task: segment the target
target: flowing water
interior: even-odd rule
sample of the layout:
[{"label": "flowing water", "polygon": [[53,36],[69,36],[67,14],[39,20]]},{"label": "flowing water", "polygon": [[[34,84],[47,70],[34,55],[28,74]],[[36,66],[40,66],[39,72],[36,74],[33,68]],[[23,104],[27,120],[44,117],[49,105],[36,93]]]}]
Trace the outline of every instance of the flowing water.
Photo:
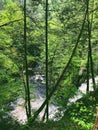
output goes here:
[{"label": "flowing water", "polygon": [[[76,95],[72,98],[69,99],[69,104],[76,101],[81,98],[84,94],[86,94],[87,83],[82,83],[77,92],[76,91]],[[92,79],[89,79],[89,91],[93,91],[94,90],[93,87]],[[98,76],[96,76],[95,79],[96,84],[98,85]]]},{"label": "flowing water", "polygon": [[[44,101],[45,99],[45,89],[44,84],[43,86],[44,81],[43,77],[40,75],[35,75],[35,76],[31,78],[31,82],[35,82],[37,84],[34,90],[34,92],[33,92],[36,97],[35,99],[31,99],[31,103],[32,113],[38,109]],[[21,123],[25,123],[27,119],[26,116],[25,108],[24,106],[24,102],[25,102],[23,98],[20,98],[16,100],[15,103],[10,104],[13,106],[14,110],[11,111],[10,114],[12,117]],[[69,99],[69,104],[76,101],[84,95],[82,94],[86,94],[86,87],[87,87],[86,83],[82,83],[77,92],[76,91],[76,95],[72,98]],[[58,107],[53,104],[50,104],[49,107],[49,118],[54,119],[55,115],[58,111]],[[93,91],[92,83],[92,79],[89,80],[90,86],[90,91]],[[42,118],[44,114],[44,110],[40,113],[39,118],[40,119]],[[98,83],[98,76],[96,76],[95,78],[97,85]],[[40,84],[39,82],[40,80]]]},{"label": "flowing water", "polygon": [[[36,96],[35,97],[34,99],[31,99],[31,109],[33,114],[34,112],[35,111],[41,106],[45,99],[45,91],[46,91],[45,89],[44,80],[42,76],[37,74],[38,75],[36,75],[33,77],[31,77],[30,82],[36,83],[35,87],[34,85],[33,88],[34,89],[32,93]],[[24,105],[25,104],[25,100],[22,98],[17,99],[14,103],[11,103],[11,105],[13,108],[13,109],[10,113],[11,116],[15,119],[21,123],[25,123],[27,120],[26,113]],[[53,104],[50,104],[49,107],[49,117],[50,119],[54,119],[54,117],[57,111],[58,111],[58,107]],[[39,119],[41,119],[43,117],[45,109],[43,109],[43,110],[39,115]]]}]

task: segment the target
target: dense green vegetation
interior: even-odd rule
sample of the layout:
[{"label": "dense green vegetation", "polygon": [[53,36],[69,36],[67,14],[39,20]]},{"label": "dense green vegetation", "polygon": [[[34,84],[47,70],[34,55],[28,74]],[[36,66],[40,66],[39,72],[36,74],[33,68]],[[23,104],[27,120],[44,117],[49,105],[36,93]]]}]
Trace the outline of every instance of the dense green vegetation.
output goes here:
[{"label": "dense green vegetation", "polygon": [[[72,0],[74,1],[66,0],[52,0],[48,1],[40,0],[42,1],[37,0],[27,1],[25,10],[22,2],[18,2],[18,0],[2,0],[0,3],[0,70],[0,130],[68,130],[92,130],[94,125],[96,114],[96,108],[98,105],[98,88],[98,82],[95,82],[94,77],[98,76],[98,0]],[[29,97],[34,98],[32,87],[34,84],[29,82],[30,77],[31,77],[36,73],[44,75],[46,82],[46,89],[48,84],[48,94],[46,99],[42,107],[37,110],[33,116],[30,116],[29,101]],[[14,101],[20,97],[24,98],[26,102],[26,107],[28,122],[24,125],[19,124],[19,122],[15,121],[8,113],[12,108],[10,104]],[[56,116],[60,117],[64,111],[63,117],[58,121],[49,120],[45,123],[36,120],[37,116],[48,103],[47,101],[53,102],[60,107],[60,109]],[[87,83],[87,91],[82,98],[78,100],[74,103],[68,106],[69,98],[73,98],[80,86],[83,82]],[[90,88],[89,79],[92,78],[92,84],[94,91],[90,93]],[[47,1],[49,5],[47,9]],[[31,90],[29,94],[28,88]],[[47,49],[45,46],[47,42]],[[48,17],[44,16],[47,15]]]}]

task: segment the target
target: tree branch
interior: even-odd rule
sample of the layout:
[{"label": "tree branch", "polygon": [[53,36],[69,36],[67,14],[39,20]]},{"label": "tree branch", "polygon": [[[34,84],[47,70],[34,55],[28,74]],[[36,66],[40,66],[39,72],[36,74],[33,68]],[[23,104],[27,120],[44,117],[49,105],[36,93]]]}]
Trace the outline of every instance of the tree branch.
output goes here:
[{"label": "tree branch", "polygon": [[7,26],[10,24],[14,23],[15,22],[21,21],[22,19],[23,18],[19,19],[18,19],[10,21],[0,25],[0,27]]}]

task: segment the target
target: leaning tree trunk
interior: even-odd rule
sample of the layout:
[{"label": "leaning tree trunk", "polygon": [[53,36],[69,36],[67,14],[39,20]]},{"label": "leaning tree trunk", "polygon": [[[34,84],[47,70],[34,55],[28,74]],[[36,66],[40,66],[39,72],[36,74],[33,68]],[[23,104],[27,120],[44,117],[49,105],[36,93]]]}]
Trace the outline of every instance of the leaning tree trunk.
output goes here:
[{"label": "leaning tree trunk", "polygon": [[53,90],[48,94],[48,96],[41,106],[34,114],[33,118],[31,119],[31,123],[35,121],[39,114],[43,109],[47,103],[47,101],[49,101],[52,96],[57,89],[60,83],[63,78],[65,73],[69,67],[70,64],[72,60],[78,46],[78,44],[80,40],[84,27],[87,13],[87,10],[86,10],[83,21],[81,29],[79,34],[74,48],[71,55],[69,60],[62,72],[54,87],[53,86]]}]

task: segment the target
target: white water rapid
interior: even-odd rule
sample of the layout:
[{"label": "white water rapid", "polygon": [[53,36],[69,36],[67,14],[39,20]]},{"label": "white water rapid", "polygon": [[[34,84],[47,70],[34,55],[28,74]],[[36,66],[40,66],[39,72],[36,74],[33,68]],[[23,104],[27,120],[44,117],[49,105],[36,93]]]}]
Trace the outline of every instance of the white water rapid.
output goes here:
[{"label": "white water rapid", "polygon": [[[30,82],[36,83],[36,86],[34,88],[34,92],[33,92],[35,96],[35,98],[33,99],[31,99],[31,105],[32,113],[34,113],[34,111],[35,111],[41,106],[45,99],[45,88],[43,84],[44,84],[44,78],[40,75],[36,74],[38,75],[33,76],[30,80]],[[25,104],[25,100],[22,98],[17,99],[14,103],[11,103],[11,106],[14,108],[10,113],[11,116],[20,123],[24,124],[27,120],[26,113],[24,105]],[[55,114],[58,110],[58,107],[52,104],[50,104],[49,107],[49,117],[50,119],[54,119]],[[43,110],[39,115],[39,119],[41,119],[43,117],[45,109],[43,109]]]},{"label": "white water rapid", "polygon": [[[76,95],[72,98],[69,99],[69,103],[74,102],[81,98],[84,94],[86,94],[87,83],[82,83],[77,92],[76,91]],[[92,79],[89,79],[89,91],[93,91],[94,89],[93,88]],[[95,79],[96,84],[98,85],[98,76],[96,76]]]},{"label": "white water rapid", "polygon": [[[44,83],[44,80],[42,76],[40,75],[34,75],[36,76],[31,78],[33,79],[30,79],[38,85],[35,88],[35,89],[34,93],[36,97],[35,99],[31,99],[31,101],[32,113],[38,109],[41,105],[45,99],[45,90],[44,85],[41,84],[37,81],[40,80],[42,84],[43,81]],[[24,102],[25,102],[23,98],[20,98],[16,100],[15,103],[10,104],[13,106],[14,110],[11,111],[10,114],[12,117],[21,123],[25,123],[27,119],[26,116],[25,108],[24,106]],[[82,83],[80,87],[79,86],[79,90],[75,93],[77,94],[72,98],[69,99],[69,104],[76,101],[83,96],[84,93],[85,95],[86,91],[86,87],[87,87],[86,83]],[[54,119],[56,112],[58,112],[58,107],[52,104],[50,104],[49,107],[49,118]],[[90,86],[90,91],[93,91],[92,83],[92,79],[89,80]],[[40,114],[39,118],[43,117],[44,111],[44,109]],[[96,75],[95,80],[98,85],[98,76],[97,77]]]}]

